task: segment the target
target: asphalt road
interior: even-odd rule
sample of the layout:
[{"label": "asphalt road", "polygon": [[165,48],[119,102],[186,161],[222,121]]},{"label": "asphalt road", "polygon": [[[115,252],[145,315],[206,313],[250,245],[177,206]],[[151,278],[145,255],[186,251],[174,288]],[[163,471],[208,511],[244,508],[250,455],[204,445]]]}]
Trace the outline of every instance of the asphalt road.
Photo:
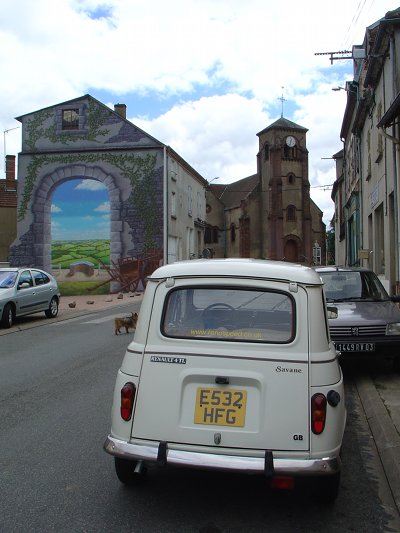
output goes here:
[{"label": "asphalt road", "polygon": [[270,491],[262,477],[178,470],[150,470],[145,485],[132,489],[123,488],[114,474],[113,459],[101,448],[109,430],[111,402],[115,376],[127,345],[133,334],[114,336],[113,317],[122,314],[113,308],[60,322],[36,321],[35,327],[14,331],[0,337],[0,532],[147,532],[201,533],[306,532],[400,532],[400,523],[359,400],[352,376],[346,378],[348,421],[343,448],[343,469],[340,493],[334,505],[322,505],[314,501],[305,487],[290,493]]}]

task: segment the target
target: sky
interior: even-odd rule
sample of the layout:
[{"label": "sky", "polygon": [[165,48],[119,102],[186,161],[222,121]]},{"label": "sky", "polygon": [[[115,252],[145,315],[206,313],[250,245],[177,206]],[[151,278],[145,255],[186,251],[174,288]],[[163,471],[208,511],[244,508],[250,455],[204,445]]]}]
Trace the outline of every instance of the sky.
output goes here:
[{"label": "sky", "polygon": [[108,193],[106,188],[101,182],[94,180],[78,180],[74,179],[64,183],[56,189],[53,195],[51,209],[51,232],[53,241],[87,240],[106,239],[110,239],[110,204],[108,200]]},{"label": "sky", "polygon": [[[257,133],[282,116],[308,129],[309,171],[312,198],[321,210],[328,230],[334,211],[330,190],[336,176],[332,156],[342,148],[340,132],[347,96],[345,91],[332,91],[333,87],[344,87],[346,81],[353,79],[353,65],[350,59],[330,62],[329,56],[315,54],[348,50],[363,42],[366,28],[399,6],[387,0],[317,0],[276,2],[271,0],[75,0],[0,0],[2,15],[0,19],[0,102],[0,121],[3,133],[3,153],[17,155],[21,148],[21,130],[16,117],[87,94],[91,95],[112,108],[117,103],[126,103],[129,120],[177,152],[206,179],[218,183],[230,183],[256,173]],[[98,205],[90,204],[89,216],[98,214],[97,224],[104,223],[106,197],[98,197]]]}]

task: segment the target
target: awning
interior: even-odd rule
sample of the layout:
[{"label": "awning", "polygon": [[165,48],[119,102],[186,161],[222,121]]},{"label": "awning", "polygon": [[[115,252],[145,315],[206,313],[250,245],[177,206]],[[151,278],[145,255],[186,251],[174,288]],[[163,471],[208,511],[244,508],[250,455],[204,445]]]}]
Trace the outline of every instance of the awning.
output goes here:
[{"label": "awning", "polygon": [[400,93],[399,93],[389,108],[383,116],[377,125],[378,128],[382,128],[380,127],[386,128],[391,125],[393,124],[396,119],[400,114]]}]

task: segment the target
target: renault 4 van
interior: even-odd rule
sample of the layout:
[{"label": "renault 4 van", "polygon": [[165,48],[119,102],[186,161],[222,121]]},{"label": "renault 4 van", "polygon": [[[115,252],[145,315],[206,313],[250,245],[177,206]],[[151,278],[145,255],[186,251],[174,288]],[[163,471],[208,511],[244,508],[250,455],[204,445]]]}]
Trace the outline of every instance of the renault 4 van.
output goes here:
[{"label": "renault 4 van", "polygon": [[292,488],[299,479],[307,478],[313,482],[321,499],[328,501],[335,499],[338,491],[341,465],[340,454],[346,418],[343,379],[335,348],[330,340],[321,278],[313,269],[283,262],[243,259],[209,260],[205,259],[171,264],[159,268],[149,277],[141,308],[134,340],[128,347],[116,380],[112,410],[112,427],[104,445],[105,450],[114,456],[116,473],[122,483],[135,484],[150,466],[163,467],[167,465],[258,474],[266,477],[273,487]]}]

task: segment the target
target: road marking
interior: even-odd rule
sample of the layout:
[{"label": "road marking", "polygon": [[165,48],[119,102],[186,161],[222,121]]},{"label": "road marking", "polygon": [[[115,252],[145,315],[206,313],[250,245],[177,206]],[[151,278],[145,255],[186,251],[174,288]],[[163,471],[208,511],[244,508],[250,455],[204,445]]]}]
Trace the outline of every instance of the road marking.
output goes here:
[{"label": "road marking", "polygon": [[88,321],[82,322],[84,324],[99,324],[112,320],[117,317],[121,317],[121,314],[117,314],[113,315],[109,315],[109,316],[96,319]]}]

